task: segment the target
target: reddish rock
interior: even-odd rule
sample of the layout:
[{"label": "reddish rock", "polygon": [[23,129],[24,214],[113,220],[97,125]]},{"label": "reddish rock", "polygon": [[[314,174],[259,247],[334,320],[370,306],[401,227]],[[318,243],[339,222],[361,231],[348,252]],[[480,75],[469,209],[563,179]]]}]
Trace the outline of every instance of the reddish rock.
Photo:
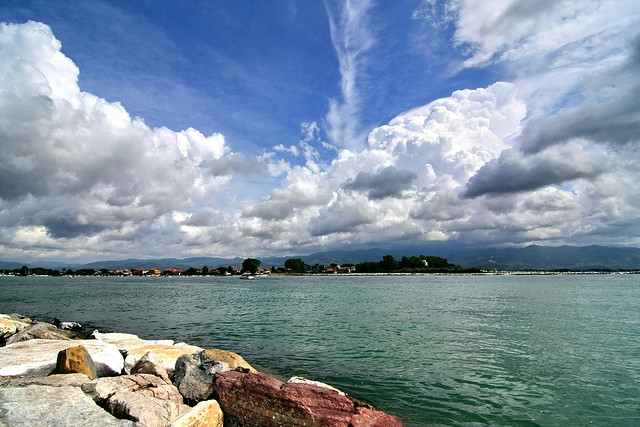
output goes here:
[{"label": "reddish rock", "polygon": [[221,406],[226,417],[233,423],[246,426],[253,425],[270,426],[293,425],[322,426],[347,426],[352,415],[355,411],[354,405],[348,398],[328,389],[306,384],[287,384],[261,373],[245,373],[237,371],[215,373],[214,388]]},{"label": "reddish rock", "polygon": [[398,418],[383,412],[363,407],[358,407],[356,410],[356,414],[352,416],[349,425],[351,427],[400,427],[404,425]]},{"label": "reddish rock", "polygon": [[59,374],[81,373],[86,375],[90,378],[97,378],[97,369],[93,360],[85,347],[81,346],[76,346],[74,347],[70,347],[59,352],[57,357],[56,372]]}]

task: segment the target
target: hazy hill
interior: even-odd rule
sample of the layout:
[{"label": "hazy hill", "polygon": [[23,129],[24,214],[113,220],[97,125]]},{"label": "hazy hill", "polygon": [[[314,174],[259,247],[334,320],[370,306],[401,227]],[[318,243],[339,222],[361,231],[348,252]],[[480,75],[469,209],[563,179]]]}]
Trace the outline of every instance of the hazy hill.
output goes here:
[{"label": "hazy hill", "polygon": [[[354,264],[366,261],[380,261],[384,255],[390,254],[399,259],[403,256],[432,255],[447,258],[449,262],[467,267],[507,270],[553,270],[557,269],[584,270],[599,269],[622,270],[640,270],[640,248],[595,246],[579,247],[570,246],[550,247],[533,245],[521,248],[457,248],[441,245],[385,249],[379,248],[366,250],[340,251],[329,251],[300,256],[274,257],[259,257],[262,267],[282,266],[287,258],[300,258],[310,265],[335,263],[344,264]],[[91,268],[97,270],[103,268],[111,270],[129,268],[173,268],[186,269],[190,267],[199,268],[206,266],[210,269],[225,266],[241,267],[243,259],[239,258],[191,257],[193,258],[131,259],[95,262],[79,265],[67,265],[55,262],[45,262],[26,264],[30,267],[61,268]],[[19,268],[24,264],[19,262],[0,262],[0,268]]]}]

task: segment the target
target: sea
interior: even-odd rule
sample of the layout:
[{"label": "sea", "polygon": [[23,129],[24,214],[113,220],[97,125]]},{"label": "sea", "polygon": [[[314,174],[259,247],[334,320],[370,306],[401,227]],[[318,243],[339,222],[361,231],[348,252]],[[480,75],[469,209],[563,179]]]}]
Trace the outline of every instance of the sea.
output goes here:
[{"label": "sea", "polygon": [[282,379],[297,375],[328,383],[381,410],[398,416],[407,426],[455,425],[552,426],[640,426],[640,274],[560,274],[556,275],[473,275],[275,276],[244,280],[232,277],[0,277],[0,313],[19,313],[41,320],[77,321],[92,329],[133,333],[148,339],[171,339],[208,348],[220,348],[235,351],[260,370]]}]

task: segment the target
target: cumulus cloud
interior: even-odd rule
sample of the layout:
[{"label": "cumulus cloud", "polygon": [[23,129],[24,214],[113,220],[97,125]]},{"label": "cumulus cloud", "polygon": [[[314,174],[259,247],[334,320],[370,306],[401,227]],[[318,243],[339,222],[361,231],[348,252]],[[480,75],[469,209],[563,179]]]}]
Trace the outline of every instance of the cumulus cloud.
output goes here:
[{"label": "cumulus cloud", "polygon": [[120,104],[108,102],[78,88],[78,68],[60,51],[61,45],[46,24],[30,22],[25,24],[0,24],[0,77],[0,206],[0,222],[3,227],[20,226],[44,231],[53,239],[68,239],[97,236],[108,232],[111,239],[122,233],[123,240],[131,237],[131,228],[143,229],[144,225],[162,222],[167,213],[195,210],[202,200],[213,199],[232,175],[246,171],[261,173],[267,169],[261,161],[233,155],[226,143],[224,136],[218,133],[207,136],[192,128],[178,132],[165,128],[150,128],[140,119],[132,119]]}]

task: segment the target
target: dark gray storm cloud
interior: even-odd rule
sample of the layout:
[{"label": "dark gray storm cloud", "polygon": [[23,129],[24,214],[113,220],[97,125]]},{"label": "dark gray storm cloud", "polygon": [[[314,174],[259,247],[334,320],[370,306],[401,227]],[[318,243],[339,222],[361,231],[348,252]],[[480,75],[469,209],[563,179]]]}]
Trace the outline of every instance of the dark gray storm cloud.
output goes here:
[{"label": "dark gray storm cloud", "polygon": [[377,174],[366,172],[360,172],[354,181],[347,183],[344,187],[345,189],[366,192],[369,200],[377,200],[389,197],[400,197],[404,191],[410,188],[412,184],[419,176],[415,173],[408,170],[398,169],[393,166],[389,166]]},{"label": "dark gray storm cloud", "polygon": [[561,109],[557,114],[544,118],[530,120],[523,130],[520,148],[527,153],[536,153],[550,146],[563,143],[574,138],[583,138],[599,143],[608,143],[619,145],[637,142],[640,137],[640,37],[636,37],[630,47],[629,59],[621,66],[604,75],[593,79],[589,84],[596,87],[590,93],[590,100],[576,107]]},{"label": "dark gray storm cloud", "polygon": [[619,144],[626,144],[638,140],[640,133],[640,85],[634,87],[622,97],[599,103],[593,102],[574,108],[564,110],[549,118],[534,119],[527,124],[523,131],[521,149],[526,153],[537,153],[549,146],[559,144],[574,138],[585,138],[597,142]]},{"label": "dark gray storm cloud", "polygon": [[574,147],[569,147],[573,149],[566,149],[553,151],[549,150],[537,155],[527,156],[515,149],[505,150],[500,157],[485,164],[468,182],[465,191],[460,195],[464,198],[474,198],[485,194],[494,195],[534,190],[549,185],[558,184],[575,179],[596,177],[607,170],[606,158],[598,153],[586,153]]}]

